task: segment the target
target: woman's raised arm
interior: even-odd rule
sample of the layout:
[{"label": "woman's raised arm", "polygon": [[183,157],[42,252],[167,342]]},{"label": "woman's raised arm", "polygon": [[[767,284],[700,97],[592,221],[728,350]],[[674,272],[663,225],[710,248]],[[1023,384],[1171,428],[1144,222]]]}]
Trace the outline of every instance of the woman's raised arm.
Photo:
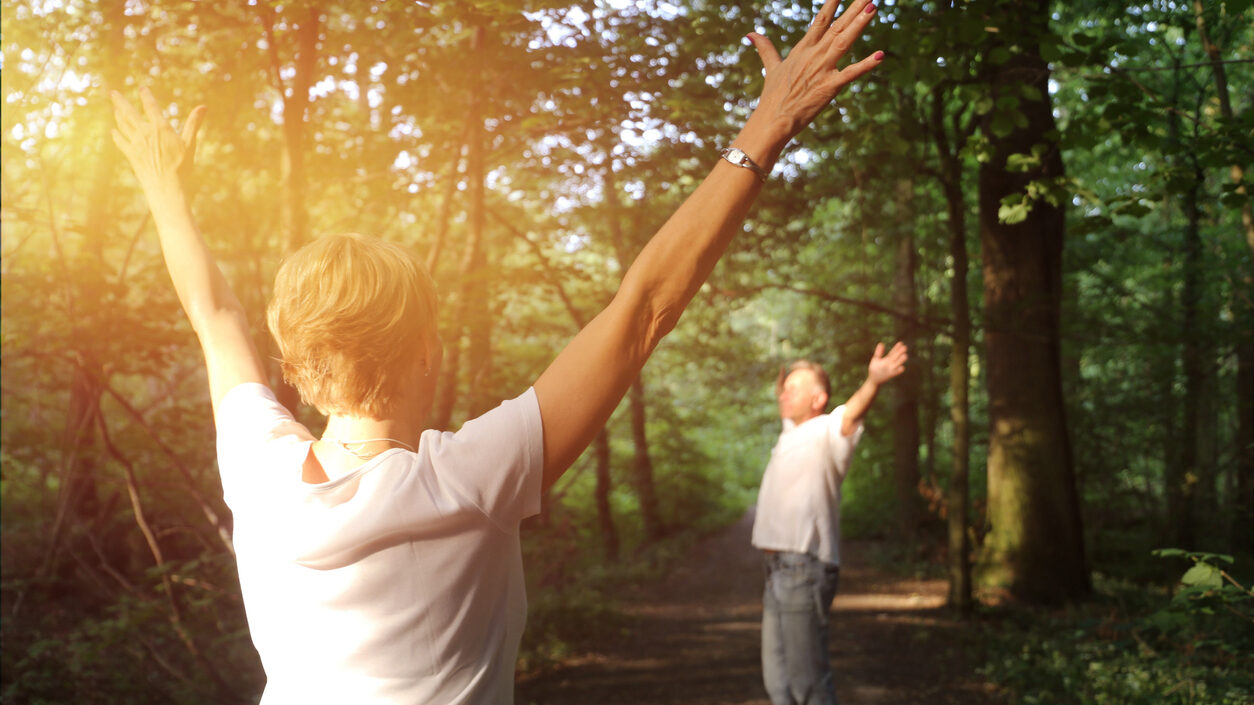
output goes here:
[{"label": "woman's raised arm", "polygon": [[624,276],[621,287],[610,304],[573,339],[535,383],[544,429],[544,486],[554,483],[591,441],[613,411],[661,338],[673,328],[679,317],[740,228],[763,182],[785,145],[823,110],[843,87],[882,61],[882,51],[839,70],[836,63],[848,52],[876,12],[871,0],[856,0],[836,19],[837,0],[827,0],[805,35],[783,60],[769,40],[758,34],[749,35],[765,66],[765,85],[757,107],[731,146],[740,151],[718,161],[708,176],[652,238]]},{"label": "woman's raised arm", "polygon": [[130,163],[146,197],[155,222],[164,259],[178,297],[200,341],[207,365],[211,398],[215,407],[226,392],[243,382],[267,382],[262,362],[253,344],[244,310],[220,271],[194,224],[183,187],[183,179],[192,164],[197,136],[205,111],[204,105],[197,107],[188,116],[180,136],[162,116],[153,94],[146,88],[140,92],[144,116],[118,93],[112,93],[116,125],[112,137]]}]

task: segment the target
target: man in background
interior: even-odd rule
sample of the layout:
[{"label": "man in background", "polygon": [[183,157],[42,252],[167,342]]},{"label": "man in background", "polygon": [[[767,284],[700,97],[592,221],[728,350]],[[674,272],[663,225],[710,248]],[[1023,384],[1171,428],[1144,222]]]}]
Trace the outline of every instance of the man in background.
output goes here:
[{"label": "man in background", "polygon": [[838,586],[841,485],[847,474],[854,449],[862,434],[862,421],[882,385],[902,373],[907,359],[907,347],[899,341],[885,354],[883,344],[878,344],[870,361],[866,380],[847,401],[828,414],[824,413],[830,394],[830,380],[820,364],[802,359],[781,370],[776,389],[783,428],[762,478],[751,544],[764,552],[766,579],[763,601],[762,646],[763,680],[773,705],[835,705],[836,697],[828,650],[828,614]]}]

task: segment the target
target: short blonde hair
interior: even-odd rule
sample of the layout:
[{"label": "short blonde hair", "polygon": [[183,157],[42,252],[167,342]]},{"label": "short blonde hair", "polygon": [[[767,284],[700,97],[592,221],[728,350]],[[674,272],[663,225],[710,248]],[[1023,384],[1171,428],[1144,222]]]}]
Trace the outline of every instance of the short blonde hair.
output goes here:
[{"label": "short blonde hair", "polygon": [[398,245],[352,233],[319,237],[285,259],[276,276],[274,294],[267,308],[267,322],[282,357],[283,377],[299,391],[303,400],[322,412],[385,418],[395,405],[401,384],[412,384],[418,356],[426,355],[425,346],[436,338],[436,296],[430,275],[414,255]]}]

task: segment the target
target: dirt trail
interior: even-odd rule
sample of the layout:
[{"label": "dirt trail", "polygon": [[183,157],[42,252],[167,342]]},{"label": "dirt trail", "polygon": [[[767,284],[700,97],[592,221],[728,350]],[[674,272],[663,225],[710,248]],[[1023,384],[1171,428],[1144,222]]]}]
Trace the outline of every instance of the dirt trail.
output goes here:
[{"label": "dirt trail", "polygon": [[[547,672],[519,679],[516,701],[521,705],[681,705],[770,705],[761,683],[759,653],[762,577],[759,556],[749,546],[752,515],[701,542],[670,576],[623,599],[632,627],[616,642],[595,645],[596,651],[576,657]],[[960,644],[971,638],[944,608],[945,581],[900,578],[875,569],[867,558],[873,546],[864,542],[844,541],[840,587],[833,609],[831,650],[841,704],[993,705],[1002,701],[971,672],[973,659]]]}]

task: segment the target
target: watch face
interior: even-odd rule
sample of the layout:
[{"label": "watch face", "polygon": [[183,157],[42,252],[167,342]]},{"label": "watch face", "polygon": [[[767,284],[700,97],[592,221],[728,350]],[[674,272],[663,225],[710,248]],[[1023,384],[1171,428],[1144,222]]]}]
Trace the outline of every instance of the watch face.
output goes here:
[{"label": "watch face", "polygon": [[746,154],[741,150],[737,148],[732,148],[727,153],[727,158],[734,163],[738,164],[742,162]]}]

